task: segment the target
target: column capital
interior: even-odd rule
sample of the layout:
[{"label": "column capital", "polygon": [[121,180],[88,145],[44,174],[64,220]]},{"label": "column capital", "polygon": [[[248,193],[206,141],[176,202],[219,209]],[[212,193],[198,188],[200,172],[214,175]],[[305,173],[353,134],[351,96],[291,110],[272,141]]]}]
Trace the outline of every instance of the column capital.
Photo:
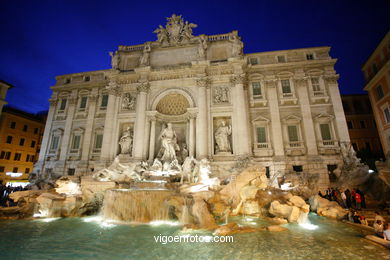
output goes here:
[{"label": "column capital", "polygon": [[111,95],[118,96],[120,95],[120,88],[117,84],[116,82],[110,81],[106,87],[106,90],[107,88],[109,94]]},{"label": "column capital", "polygon": [[137,92],[139,93],[143,92],[146,93],[148,92],[150,88],[150,84],[149,81],[145,81],[137,83]]},{"label": "column capital", "polygon": [[75,105],[77,101],[77,97],[70,97],[69,96],[68,101],[70,105]]},{"label": "column capital", "polygon": [[149,120],[152,121],[156,121],[157,119],[157,111],[146,111],[146,115]]},{"label": "column capital", "polygon": [[200,87],[206,87],[206,88],[210,86],[211,82],[211,79],[208,77],[198,77],[200,78],[196,79],[197,86]]},{"label": "column capital", "polygon": [[88,96],[88,98],[90,102],[94,102],[97,101],[98,97],[98,95],[94,94],[92,94]]},{"label": "column capital", "polygon": [[328,75],[324,76],[324,80],[329,83],[332,84],[337,84],[338,78],[339,80],[339,75],[337,74],[333,74],[335,75]]},{"label": "column capital", "polygon": [[244,84],[245,80],[246,79],[245,74],[235,74],[237,75],[233,75],[230,79],[231,83],[233,83],[233,85],[242,84]]},{"label": "column capital", "polygon": [[54,106],[58,103],[58,99],[54,98],[50,98],[49,100],[50,106]]}]

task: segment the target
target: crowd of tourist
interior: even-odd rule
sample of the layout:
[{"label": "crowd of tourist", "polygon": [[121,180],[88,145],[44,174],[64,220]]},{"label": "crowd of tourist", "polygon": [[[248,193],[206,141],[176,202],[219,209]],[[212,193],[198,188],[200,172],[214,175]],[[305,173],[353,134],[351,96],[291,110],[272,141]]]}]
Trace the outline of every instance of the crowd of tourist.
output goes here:
[{"label": "crowd of tourist", "polygon": [[12,192],[26,190],[26,189],[21,186],[14,187],[10,186],[5,186],[7,185],[0,184],[0,206],[2,207],[6,207],[15,206],[15,204],[12,199],[9,198],[9,196]]},{"label": "crowd of tourist", "polygon": [[326,191],[325,195],[322,194],[320,190],[319,194],[320,196],[329,200],[338,202],[342,207],[349,209],[355,209],[359,210],[362,208],[366,208],[365,196],[363,192],[358,189],[352,189],[352,192],[348,189],[342,191],[337,188],[328,188]]},{"label": "crowd of tourist", "polygon": [[[348,189],[342,191],[336,188],[328,188],[323,195],[320,190],[318,195],[322,197],[331,201],[336,201],[341,206],[349,210],[348,216],[348,220],[351,222],[368,226],[369,224],[367,220],[364,215],[360,214],[356,211],[366,207],[365,196],[363,192],[358,189],[352,189],[352,192]],[[377,236],[385,239],[386,240],[390,240],[390,223],[386,223],[385,219],[377,212],[375,212],[375,217],[373,225],[374,231]]]}]

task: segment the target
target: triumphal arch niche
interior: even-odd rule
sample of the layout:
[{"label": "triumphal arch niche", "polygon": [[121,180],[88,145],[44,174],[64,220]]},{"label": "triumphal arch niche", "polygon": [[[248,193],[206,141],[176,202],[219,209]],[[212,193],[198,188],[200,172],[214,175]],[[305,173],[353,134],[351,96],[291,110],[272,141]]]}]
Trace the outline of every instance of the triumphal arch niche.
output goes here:
[{"label": "triumphal arch niche", "polygon": [[214,173],[226,172],[245,157],[261,167],[267,167],[267,171],[274,180],[288,173],[302,172],[320,177],[320,181],[327,185],[329,169],[339,169],[343,163],[342,150],[350,142],[337,83],[338,76],[334,69],[335,59],[329,56],[330,47],[319,47],[244,54],[242,41],[237,31],[215,35],[194,35],[193,31],[198,25],[185,20],[178,14],[167,18],[165,26],[161,25],[154,30],[156,40],[137,45],[122,45],[110,53],[112,65],[110,69],[57,76],[57,84],[52,87],[53,93],[39,160],[36,170],[65,174],[70,171],[80,175],[106,167],[117,158],[122,162],[152,162],[156,159],[169,161],[174,159],[181,163],[186,156],[199,160],[207,157],[211,162]]}]

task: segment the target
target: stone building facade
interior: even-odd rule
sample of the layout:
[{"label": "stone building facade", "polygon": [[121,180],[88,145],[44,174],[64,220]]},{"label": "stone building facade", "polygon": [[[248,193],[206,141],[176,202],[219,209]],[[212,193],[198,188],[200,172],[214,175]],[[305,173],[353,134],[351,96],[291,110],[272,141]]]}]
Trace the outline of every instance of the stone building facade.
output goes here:
[{"label": "stone building facade", "polygon": [[370,152],[374,155],[379,157],[384,155],[383,154],[380,141],[376,125],[369,98],[367,94],[357,94],[353,95],[343,95],[341,96],[347,122],[347,124],[351,141],[351,144],[355,151],[363,151]]},{"label": "stone building facade", "polygon": [[374,115],[384,154],[388,156],[390,149],[390,30],[370,56],[362,68],[366,82],[364,88],[368,93],[372,106]]},{"label": "stone building facade", "polygon": [[[150,162],[161,157],[161,133],[170,122],[174,131],[178,157],[193,156],[198,159],[205,158],[210,159],[214,175],[222,175],[239,162],[249,158],[251,162],[266,167],[270,177],[282,176],[287,173],[303,172],[319,176],[323,186],[328,185],[328,170],[342,165],[341,147],[349,145],[350,141],[337,81],[338,75],[333,68],[337,60],[329,56],[330,47],[320,47],[244,54],[242,42],[236,30],[226,34],[193,36],[192,30],[196,25],[185,21],[179,16],[174,15],[167,19],[167,24],[156,29],[157,40],[134,46],[120,46],[112,55],[112,69],[58,76],[56,84],[51,87],[53,92],[39,160],[35,168],[36,172],[76,175],[88,174],[110,164],[117,155],[122,162],[146,160]],[[126,148],[121,146],[123,140],[127,140]]]}]

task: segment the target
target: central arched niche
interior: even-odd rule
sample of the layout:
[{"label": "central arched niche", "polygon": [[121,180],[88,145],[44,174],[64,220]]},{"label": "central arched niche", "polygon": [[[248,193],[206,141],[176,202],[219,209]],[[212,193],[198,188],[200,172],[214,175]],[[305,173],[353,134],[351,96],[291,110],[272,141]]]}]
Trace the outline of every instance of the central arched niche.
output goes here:
[{"label": "central arched niche", "polygon": [[189,109],[190,105],[186,97],[181,94],[177,93],[170,93],[172,94],[167,94],[167,95],[160,99],[156,107],[156,110],[160,113],[166,115],[182,115],[186,113],[188,107]]}]

